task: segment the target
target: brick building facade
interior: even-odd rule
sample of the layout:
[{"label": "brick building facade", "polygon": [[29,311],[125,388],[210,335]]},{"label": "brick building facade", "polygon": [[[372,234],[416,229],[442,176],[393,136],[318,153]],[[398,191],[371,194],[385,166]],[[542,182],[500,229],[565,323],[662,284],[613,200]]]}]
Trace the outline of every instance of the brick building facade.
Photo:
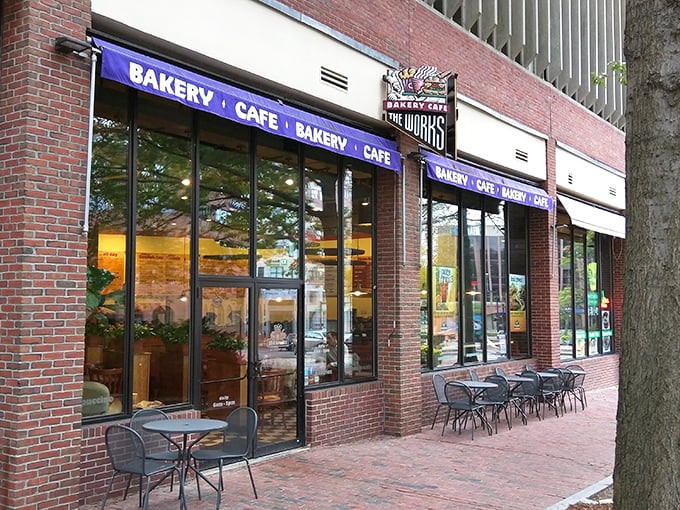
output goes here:
[{"label": "brick building facade", "polygon": [[[154,23],[133,26],[112,16],[128,7],[109,8],[104,2],[35,0],[22,2],[2,1],[0,61],[1,208],[0,360],[0,509],[77,508],[79,504],[98,502],[109,473],[103,435],[108,424],[129,419],[126,409],[109,420],[83,420],[81,405],[83,384],[87,243],[83,230],[87,179],[91,57],[55,52],[55,38],[65,36],[84,41],[88,35],[109,35],[114,41],[152,49],[151,53],[191,64],[196,69],[209,68],[211,73],[281,98],[288,86],[264,75],[212,56],[194,64],[181,36],[160,45],[163,34],[153,34]],[[458,93],[468,105],[545,142],[545,178],[533,183],[555,199],[559,190],[557,154],[565,148],[598,167],[624,173],[624,136],[621,131],[472,36],[422,2],[358,2],[254,1],[234,4],[234,25],[252,9],[264,9],[288,30],[291,22],[308,31],[318,31],[385,67],[431,65],[458,73]],[[375,281],[375,376],[351,383],[306,388],[299,411],[301,442],[314,446],[337,444],[382,434],[412,435],[431,421],[436,406],[431,385],[432,370],[421,367],[421,279],[420,226],[421,162],[406,156],[419,150],[417,142],[381,123],[378,103],[371,118],[364,107],[355,109],[290,88],[294,101],[327,115],[395,139],[404,162],[402,174],[378,168],[375,173]],[[499,366],[512,373],[529,363],[541,367],[569,364],[560,353],[559,285],[555,259],[556,219],[554,212],[527,207],[530,292],[531,355],[495,364],[486,362],[475,367],[482,378]],[[614,347],[611,353],[577,359],[588,370],[587,387],[606,387],[617,383],[623,285],[622,239],[613,236],[612,297]],[[255,68],[276,67],[260,47],[248,55]],[[181,19],[186,4],[171,2],[163,7],[170,19]],[[200,416],[200,406],[190,398],[190,404],[175,410],[176,415]],[[382,77],[375,74],[349,86],[375,89]],[[467,366],[452,366],[442,369],[448,377],[467,378]],[[486,154],[465,154],[480,163],[493,160]],[[205,9],[216,8],[216,2],[199,2]],[[348,69],[357,62],[343,62]]]}]

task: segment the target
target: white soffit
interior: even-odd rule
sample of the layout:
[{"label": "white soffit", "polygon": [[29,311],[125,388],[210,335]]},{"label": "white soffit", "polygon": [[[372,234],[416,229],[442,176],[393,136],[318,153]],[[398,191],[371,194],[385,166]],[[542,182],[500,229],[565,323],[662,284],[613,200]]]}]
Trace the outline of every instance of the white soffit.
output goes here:
[{"label": "white soffit", "polygon": [[96,14],[198,53],[215,60],[378,120],[382,120],[382,104],[385,94],[385,86],[381,79],[387,69],[386,65],[308,26],[261,3],[250,0],[197,0],[191,3],[177,0],[92,0],[92,11]]},{"label": "white soffit", "polygon": [[625,210],[625,177],[596,164],[572,152],[558,146],[556,150],[556,183],[558,191],[563,191],[606,206],[616,210]]},{"label": "white soffit", "polygon": [[459,97],[457,104],[458,110],[458,119],[456,125],[457,150],[471,156],[475,159],[479,158],[485,161],[538,181],[543,181],[547,179],[546,160],[546,144],[545,139],[511,124],[472,104]]},{"label": "white soffit", "polygon": [[593,231],[625,239],[625,217],[564,196],[558,193],[557,197],[567,212],[571,219],[572,224]]}]

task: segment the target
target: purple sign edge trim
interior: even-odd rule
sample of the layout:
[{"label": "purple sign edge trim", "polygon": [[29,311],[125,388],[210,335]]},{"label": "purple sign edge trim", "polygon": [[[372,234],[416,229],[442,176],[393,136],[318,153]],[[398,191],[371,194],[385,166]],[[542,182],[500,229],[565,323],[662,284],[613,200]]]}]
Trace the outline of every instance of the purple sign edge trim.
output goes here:
[{"label": "purple sign edge trim", "polygon": [[[498,176],[480,169],[446,158],[441,157],[433,153],[424,152],[428,178],[464,189],[496,198],[543,210],[552,211],[554,200],[542,189],[501,176]],[[436,167],[453,172],[454,180],[448,179],[438,174]]]},{"label": "purple sign edge trim", "polygon": [[[133,88],[175,101],[192,108],[208,112],[232,121],[261,129],[268,132],[385,168],[397,173],[401,173],[401,155],[394,141],[284,104],[280,102],[243,90],[160,60],[136,52],[95,37],[94,42],[102,51],[102,76]],[[139,74],[132,76],[131,63]]]}]

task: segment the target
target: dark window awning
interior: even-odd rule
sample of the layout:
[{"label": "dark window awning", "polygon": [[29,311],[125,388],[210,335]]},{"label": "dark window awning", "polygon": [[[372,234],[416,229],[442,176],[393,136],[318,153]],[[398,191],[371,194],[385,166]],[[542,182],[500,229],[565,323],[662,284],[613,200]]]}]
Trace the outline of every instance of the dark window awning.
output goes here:
[{"label": "dark window awning", "polygon": [[570,217],[572,224],[583,228],[589,230],[625,239],[625,217],[573,199],[558,193],[558,199]]},{"label": "dark window awning", "polygon": [[367,162],[399,173],[401,169],[401,155],[394,141],[308,112],[227,84],[191,71],[97,38],[93,41],[102,51],[102,76],[133,88],[175,101],[192,108],[208,112],[233,121],[339,154]]},{"label": "dark window awning", "polygon": [[550,211],[553,207],[553,199],[542,189],[462,163],[458,161],[443,157],[426,151],[421,151],[425,157],[428,178],[478,193],[527,206]]}]

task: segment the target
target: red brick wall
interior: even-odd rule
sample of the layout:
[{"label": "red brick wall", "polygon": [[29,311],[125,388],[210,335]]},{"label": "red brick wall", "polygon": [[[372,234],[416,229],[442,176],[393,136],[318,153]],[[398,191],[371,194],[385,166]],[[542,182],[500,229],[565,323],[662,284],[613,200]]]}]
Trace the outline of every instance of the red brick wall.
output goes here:
[{"label": "red brick wall", "polygon": [[[376,298],[378,307],[378,374],[385,386],[385,429],[388,434],[401,435],[417,432],[420,428],[421,393],[420,388],[420,290],[419,211],[418,205],[420,184],[419,176],[420,164],[416,160],[405,158],[403,175],[378,170],[377,268],[378,274]],[[400,146],[403,155],[417,150],[417,145],[407,137],[401,137]],[[407,206],[402,208],[404,195]]]},{"label": "red brick wall", "polygon": [[80,400],[82,387],[85,256],[85,239],[80,232],[83,215],[89,96],[89,60],[55,54],[54,37],[65,34],[82,40],[90,23],[90,4],[88,0],[38,1],[3,2],[0,96],[0,135],[3,147],[0,153],[0,215],[2,219],[0,235],[0,371],[0,508],[18,510],[78,507],[81,434]]},{"label": "red brick wall", "polygon": [[311,446],[341,444],[377,436],[383,433],[384,413],[384,388],[381,382],[376,381],[367,383],[315,390],[309,390],[305,392],[307,441]]}]

